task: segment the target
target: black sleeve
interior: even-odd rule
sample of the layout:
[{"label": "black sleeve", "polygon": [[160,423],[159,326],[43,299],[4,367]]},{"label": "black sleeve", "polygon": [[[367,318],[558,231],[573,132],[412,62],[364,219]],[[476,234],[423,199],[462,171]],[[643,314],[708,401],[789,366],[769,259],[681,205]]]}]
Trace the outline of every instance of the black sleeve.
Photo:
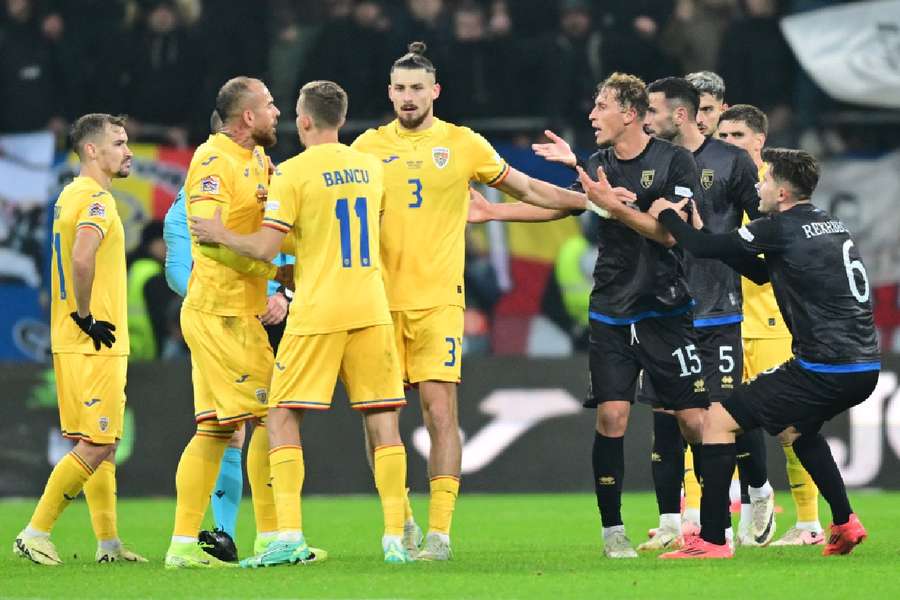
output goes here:
[{"label": "black sleeve", "polygon": [[668,209],[659,214],[659,220],[669,231],[680,245],[698,258],[712,258],[720,260],[742,275],[760,285],[769,281],[768,271],[765,261],[757,257],[755,252],[747,251],[737,231],[720,234],[713,234],[697,230],[683,221],[673,209]]},{"label": "black sleeve", "polygon": [[758,171],[749,154],[742,150],[737,155],[734,170],[734,175],[731,179],[731,189],[729,189],[729,198],[745,212],[751,220],[759,218],[761,214],[758,209],[759,203],[759,197],[756,187],[759,180]]}]

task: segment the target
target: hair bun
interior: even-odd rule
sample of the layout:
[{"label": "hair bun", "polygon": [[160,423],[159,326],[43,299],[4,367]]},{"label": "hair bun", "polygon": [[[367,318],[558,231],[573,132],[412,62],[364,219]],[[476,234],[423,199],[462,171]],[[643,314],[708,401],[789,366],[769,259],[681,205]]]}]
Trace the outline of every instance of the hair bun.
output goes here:
[{"label": "hair bun", "polygon": [[419,41],[415,41],[408,44],[408,49],[409,53],[420,55],[424,55],[427,49],[427,45],[423,42]]}]

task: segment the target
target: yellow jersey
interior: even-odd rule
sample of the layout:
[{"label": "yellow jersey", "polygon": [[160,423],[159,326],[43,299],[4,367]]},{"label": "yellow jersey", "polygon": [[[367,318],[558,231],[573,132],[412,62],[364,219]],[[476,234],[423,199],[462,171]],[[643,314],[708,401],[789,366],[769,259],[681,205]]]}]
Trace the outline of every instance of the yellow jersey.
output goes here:
[{"label": "yellow jersey", "polygon": [[[767,283],[761,286],[743,277],[741,279],[743,302],[743,321],[741,327],[742,338],[755,339],[790,338],[791,336],[781,314],[775,298],[771,283]],[[765,174],[766,168],[764,164],[759,170],[758,176],[761,182]],[[743,221],[745,225],[749,220],[745,214]]]},{"label": "yellow jersey", "polygon": [[[269,175],[267,158],[262,148],[258,146],[251,150],[242,147],[223,134],[219,133],[210,136],[194,153],[185,179],[186,209],[188,216],[211,217],[218,206],[222,209],[222,220],[227,228],[237,233],[246,234],[257,231],[261,225],[268,188]],[[255,315],[265,313],[267,282],[264,278],[243,274],[201,253],[196,239],[192,239],[192,252],[193,264],[184,305],[199,311],[222,316]]]},{"label": "yellow jersey", "polygon": [[313,145],[300,154],[280,164],[274,175],[262,225],[287,233],[294,238],[296,263],[294,268],[295,290],[284,332],[295,335],[323,334],[391,323],[383,281],[379,252],[380,226],[379,222],[384,194],[382,166],[378,159],[337,143]]},{"label": "yellow jersey", "polygon": [[385,202],[381,246],[386,291],[392,311],[421,309],[444,305],[464,306],[465,229],[469,202],[468,187],[471,180],[495,186],[502,182],[509,171],[509,166],[483,137],[467,128],[435,119],[432,126],[425,131],[411,132],[402,128],[396,120],[384,126],[366,131],[354,141],[352,148],[374,155],[384,164]]},{"label": "yellow jersey", "polygon": [[[124,230],[114,198],[92,177],[78,176],[64,188],[54,206],[52,248],[51,347],[53,353],[128,355],[130,349],[128,331],[125,241]],[[95,319],[114,323],[116,340],[111,349],[101,345],[101,351],[95,350],[93,341],[77,325],[69,315],[77,309],[73,287],[72,250],[77,230],[87,227],[102,238],[95,257],[94,279],[91,293],[90,310]]]}]

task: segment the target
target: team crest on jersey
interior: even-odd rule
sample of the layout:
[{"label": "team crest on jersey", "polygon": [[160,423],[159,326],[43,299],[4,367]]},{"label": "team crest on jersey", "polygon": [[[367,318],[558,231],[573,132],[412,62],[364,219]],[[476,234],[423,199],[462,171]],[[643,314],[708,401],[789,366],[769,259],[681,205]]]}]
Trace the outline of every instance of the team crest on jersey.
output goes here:
[{"label": "team crest on jersey", "polygon": [[213,175],[202,178],[200,182],[201,186],[201,193],[216,194],[220,193],[220,179],[216,176]]},{"label": "team crest on jersey", "polygon": [[701,171],[700,182],[704,190],[709,190],[713,184],[715,175],[714,170],[710,169],[704,169]]},{"label": "team crest on jersey", "polygon": [[653,182],[655,174],[655,170],[644,170],[641,173],[640,185],[645,189],[649,189]]},{"label": "team crest on jersey", "polygon": [[105,205],[100,202],[94,202],[89,206],[88,211],[88,217],[98,217],[103,218],[106,216],[106,212]]},{"label": "team crest on jersey", "polygon": [[258,401],[262,404],[267,404],[267,390],[264,388],[259,388],[255,391],[255,395]]},{"label": "team crest on jersey", "polygon": [[256,196],[258,201],[264,203],[267,198],[267,189],[262,184],[258,184],[256,191]]},{"label": "team crest on jersey", "polygon": [[442,169],[446,166],[449,160],[450,156],[450,149],[445,147],[436,147],[432,149],[432,155],[434,163],[437,168]]},{"label": "team crest on jersey", "polygon": [[109,424],[109,418],[105,416],[103,416],[98,419],[98,422],[99,428],[101,432],[105,432],[108,430]]}]

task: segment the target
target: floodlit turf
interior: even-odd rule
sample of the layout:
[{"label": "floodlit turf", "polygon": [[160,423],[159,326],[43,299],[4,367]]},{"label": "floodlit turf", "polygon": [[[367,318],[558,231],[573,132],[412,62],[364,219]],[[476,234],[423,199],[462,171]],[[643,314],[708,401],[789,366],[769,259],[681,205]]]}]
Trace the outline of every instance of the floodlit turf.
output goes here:
[{"label": "floodlit turf", "polygon": [[[95,546],[83,499],[68,508],[53,534],[65,566],[55,568],[39,567],[11,554],[12,539],[31,514],[33,501],[0,501],[0,598],[114,598],[469,598],[693,598],[699,600],[743,598],[861,598],[867,600],[896,597],[900,574],[900,493],[859,493],[850,496],[871,537],[849,557],[821,557],[821,547],[744,549],[731,561],[660,561],[651,555],[635,560],[608,560],[601,555],[598,520],[592,495],[462,495],[454,522],[454,560],[449,563],[419,563],[391,566],[382,563],[380,545],[380,509],[376,497],[318,497],[304,500],[305,532],[310,543],[329,550],[329,561],[317,565],[250,570],[206,571],[164,571],[162,562],[172,524],[174,503],[170,500],[122,500],[119,505],[120,530],[126,542],[152,560],[148,565],[97,565],[92,562]],[[628,494],[624,500],[624,518],[635,545],[643,540],[648,527],[655,525],[655,504],[650,494]],[[245,499],[238,534],[238,550],[248,553],[253,541],[252,508]],[[794,522],[789,496],[782,492],[777,501],[786,508],[779,518],[779,534]],[[413,505],[423,519],[427,511],[424,498],[416,498]]]}]

